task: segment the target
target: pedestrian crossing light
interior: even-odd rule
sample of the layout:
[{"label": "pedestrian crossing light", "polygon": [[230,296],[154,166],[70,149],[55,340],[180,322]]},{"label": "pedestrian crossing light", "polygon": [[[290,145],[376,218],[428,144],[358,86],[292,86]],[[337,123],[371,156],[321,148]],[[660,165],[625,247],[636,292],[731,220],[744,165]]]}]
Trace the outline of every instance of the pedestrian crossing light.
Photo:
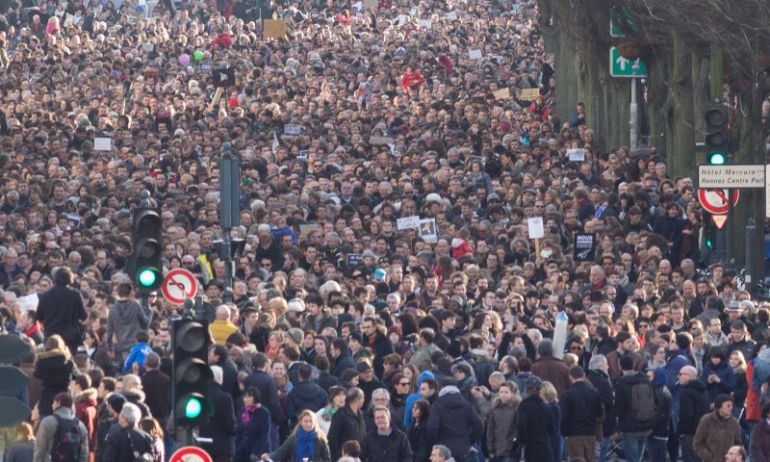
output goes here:
[{"label": "pedestrian crossing light", "polygon": [[194,396],[190,397],[185,406],[184,415],[186,419],[197,419],[200,415],[202,411],[203,407],[201,400]]},{"label": "pedestrian crossing light", "polygon": [[710,165],[724,165],[726,162],[726,157],[724,153],[718,152],[714,152],[709,154],[709,158],[708,161]]}]

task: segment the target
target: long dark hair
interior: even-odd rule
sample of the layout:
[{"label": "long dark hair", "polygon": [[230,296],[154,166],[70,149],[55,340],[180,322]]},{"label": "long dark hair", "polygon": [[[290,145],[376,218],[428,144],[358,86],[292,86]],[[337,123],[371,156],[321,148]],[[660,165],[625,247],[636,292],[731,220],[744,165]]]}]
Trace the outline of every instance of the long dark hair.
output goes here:
[{"label": "long dark hair", "polygon": [[413,421],[415,426],[422,425],[426,424],[430,415],[430,404],[426,399],[421,399],[416,401],[413,406],[417,406],[420,410],[420,414],[419,417],[414,417]]}]

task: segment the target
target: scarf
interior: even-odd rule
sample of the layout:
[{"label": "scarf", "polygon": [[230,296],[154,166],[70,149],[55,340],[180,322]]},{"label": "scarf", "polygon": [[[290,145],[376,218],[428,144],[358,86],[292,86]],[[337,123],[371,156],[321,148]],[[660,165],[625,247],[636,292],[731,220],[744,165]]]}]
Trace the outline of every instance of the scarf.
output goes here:
[{"label": "scarf", "polygon": [[253,404],[246,407],[241,417],[241,420],[244,425],[248,425],[250,422],[253,415],[261,406],[261,404]]},{"label": "scarf", "polygon": [[301,462],[305,459],[312,460],[315,455],[315,446],[317,435],[315,429],[308,432],[305,431],[299,426],[296,431],[296,441],[295,462]]}]

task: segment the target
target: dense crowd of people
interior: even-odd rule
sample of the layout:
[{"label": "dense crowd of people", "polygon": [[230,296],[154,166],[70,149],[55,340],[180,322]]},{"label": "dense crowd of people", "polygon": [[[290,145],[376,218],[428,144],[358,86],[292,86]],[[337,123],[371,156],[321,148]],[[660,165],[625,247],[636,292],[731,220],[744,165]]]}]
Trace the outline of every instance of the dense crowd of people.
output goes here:
[{"label": "dense crowd of people", "polygon": [[[732,272],[702,249],[703,215],[690,177],[672,176],[653,147],[605,146],[590,127],[583,102],[558,100],[553,57],[545,53],[536,3],[515,0],[445,1],[273,2],[271,11],[261,2],[222,0],[214,2],[72,1],[34,5],[8,4],[0,18],[0,90],[5,103],[0,115],[0,271],[2,332],[28,341],[31,351],[18,364],[32,379],[19,395],[32,409],[31,421],[0,430],[0,448],[7,462],[165,460],[191,437],[170,418],[171,323],[183,310],[155,293],[140,304],[126,273],[133,215],[144,189],[162,213],[164,267],[189,269],[199,280],[203,303],[197,313],[210,323],[213,415],[194,432],[216,462],[289,461],[433,462],[607,460],[670,462],[770,461],[770,306],[754,301]],[[236,256],[233,286],[225,287],[226,262],[220,254],[219,159],[226,149],[240,160],[240,216],[232,235],[243,242]],[[560,120],[556,105],[574,107],[570,119]]]}]

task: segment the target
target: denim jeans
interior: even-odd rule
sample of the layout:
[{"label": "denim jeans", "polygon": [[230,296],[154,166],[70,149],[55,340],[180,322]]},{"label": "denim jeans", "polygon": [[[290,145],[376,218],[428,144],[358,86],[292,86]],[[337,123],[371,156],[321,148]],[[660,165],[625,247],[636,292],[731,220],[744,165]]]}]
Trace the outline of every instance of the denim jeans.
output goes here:
[{"label": "denim jeans", "polygon": [[628,433],[624,434],[622,442],[625,455],[625,460],[628,462],[641,462],[647,438],[647,435],[643,434],[638,434]]},{"label": "denim jeans", "polygon": [[667,462],[667,438],[659,438],[650,436],[647,441],[648,453],[649,454],[650,462]]},{"label": "denim jeans", "polygon": [[608,462],[612,460],[612,457],[610,453],[611,447],[611,441],[610,437],[603,437],[597,444],[597,453],[596,458],[597,462]]}]

